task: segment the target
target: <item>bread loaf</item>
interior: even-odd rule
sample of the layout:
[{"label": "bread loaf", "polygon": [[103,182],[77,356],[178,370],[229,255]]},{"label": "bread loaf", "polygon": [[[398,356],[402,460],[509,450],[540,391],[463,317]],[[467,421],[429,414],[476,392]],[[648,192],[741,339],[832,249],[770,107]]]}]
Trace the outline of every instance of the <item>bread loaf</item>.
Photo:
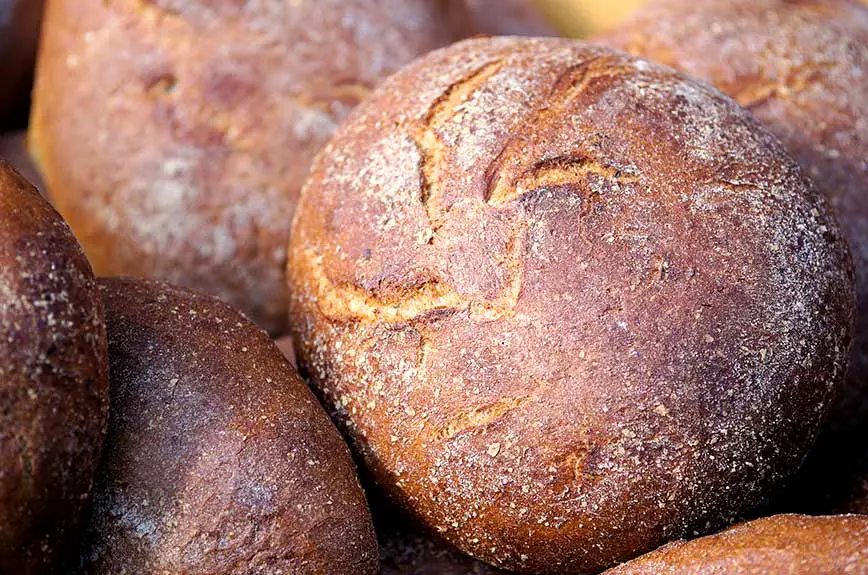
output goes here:
[{"label": "bread loaf", "polygon": [[98,274],[155,277],[215,294],[238,307],[273,334],[286,331],[285,271],[287,237],[297,197],[314,153],[329,139],[338,123],[379,82],[416,56],[457,39],[467,18],[458,0],[324,0],[301,2],[217,2],[201,0],[56,0],[50,4],[46,19],[31,127],[31,146],[52,197],[81,240]]},{"label": "bread loaf", "polygon": [[347,447],[307,387],[266,334],[225,303],[161,283],[131,280],[100,280],[107,313],[112,392],[112,409],[103,460],[97,478],[85,557],[87,574],[183,573],[200,575],[297,574],[371,575],[377,573],[377,547],[370,514]]},{"label": "bread loaf", "polygon": [[853,276],[849,253],[828,208],[782,145],[736,103],[710,87],[656,64],[572,40],[492,38],[463,42],[424,57],[386,82],[360,107],[316,160],[296,214],[289,256],[290,314],[300,364],[381,487],[425,525],[467,553],[504,568],[527,573],[594,573],[686,534],[722,526],[763,500],[802,461],[845,370],[853,318]]},{"label": "bread loaf", "polygon": [[606,572],[606,575],[701,575],[764,575],[775,574],[802,575],[868,573],[868,516],[845,516],[813,517],[793,515],[779,515],[742,524],[719,534],[691,541],[678,541],[619,567]]},{"label": "bread loaf", "polygon": [[92,270],[69,228],[39,193],[4,161],[0,160],[0,353],[0,543],[0,573],[22,575],[59,572],[76,558],[80,527],[100,453],[108,409],[108,368],[104,314]]},{"label": "bread loaf", "polygon": [[852,249],[857,277],[857,324],[854,351],[849,379],[829,418],[829,423],[799,478],[788,507],[802,512],[867,511],[856,502],[868,502],[868,193],[868,32],[868,6],[856,0],[728,0],[655,0],[616,31],[597,40],[677,68],[708,81],[738,100],[784,142],[832,205]]}]

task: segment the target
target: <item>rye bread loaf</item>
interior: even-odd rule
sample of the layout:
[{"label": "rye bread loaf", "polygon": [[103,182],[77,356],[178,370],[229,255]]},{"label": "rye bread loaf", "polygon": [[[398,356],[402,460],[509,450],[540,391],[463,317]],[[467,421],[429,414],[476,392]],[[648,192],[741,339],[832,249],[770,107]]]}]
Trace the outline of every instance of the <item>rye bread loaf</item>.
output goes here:
[{"label": "rye bread loaf", "polygon": [[720,528],[763,500],[802,461],[845,370],[853,319],[853,273],[849,253],[828,207],[780,143],[735,102],[706,85],[659,65],[574,40],[491,38],[463,42],[424,57],[386,82],[353,116],[316,160],[297,211],[288,261],[291,323],[301,366],[381,487],[425,525],[473,556],[514,571],[564,574],[600,571],[683,535]]},{"label": "rye bread loaf", "polygon": [[4,161],[0,159],[0,573],[28,575],[60,572],[65,564],[76,559],[83,518],[104,435],[108,406],[108,360],[103,308],[91,268],[68,226],[37,190]]},{"label": "rye bread loaf", "polygon": [[314,154],[326,143],[341,120],[379,82],[413,58],[461,36],[466,15],[459,0],[323,0],[299,2],[252,2],[189,0],[55,0],[47,9],[29,142],[53,199],[80,239],[98,274],[159,278],[211,293],[233,304],[275,335],[286,330],[285,277],[286,246],[296,200]]},{"label": "rye bread loaf", "polygon": [[309,389],[266,334],[232,308],[216,299],[156,282],[114,279],[101,281],[108,325],[112,404],[104,455],[95,486],[84,573],[94,575],[182,573],[192,575],[292,574],[371,575],[377,573],[377,547],[371,517],[347,447]]},{"label": "rye bread loaf", "polygon": [[678,541],[612,570],[604,575],[778,575],[839,575],[868,573],[868,516],[841,516],[815,517],[793,515],[779,515],[742,524],[718,534],[691,541]]}]

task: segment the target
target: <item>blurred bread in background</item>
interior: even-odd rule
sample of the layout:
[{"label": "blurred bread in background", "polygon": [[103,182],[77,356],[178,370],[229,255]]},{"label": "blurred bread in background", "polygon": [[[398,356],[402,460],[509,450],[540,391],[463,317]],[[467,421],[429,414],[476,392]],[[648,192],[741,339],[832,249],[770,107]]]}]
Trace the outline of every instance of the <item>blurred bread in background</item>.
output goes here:
[{"label": "blurred bread in background", "polygon": [[621,22],[634,11],[644,5],[648,0],[536,0],[539,7],[550,21],[562,34],[573,37],[581,37],[600,32],[612,28]]}]

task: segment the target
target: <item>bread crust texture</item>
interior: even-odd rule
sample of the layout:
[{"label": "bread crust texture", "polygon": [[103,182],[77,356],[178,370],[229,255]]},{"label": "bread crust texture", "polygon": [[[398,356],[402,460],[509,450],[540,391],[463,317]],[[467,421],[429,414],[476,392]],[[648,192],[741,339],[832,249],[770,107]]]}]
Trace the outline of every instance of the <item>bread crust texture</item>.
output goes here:
[{"label": "bread crust texture", "polygon": [[99,276],[150,277],[209,292],[235,305],[276,336],[286,331],[285,265],[288,236],[297,198],[314,154],[327,142],[340,122],[382,80],[415,57],[463,36],[463,13],[457,0],[323,0],[300,2],[254,2],[190,0],[56,0],[48,7],[41,50],[29,143],[57,207],[77,233]]},{"label": "bread crust texture", "polygon": [[868,41],[868,4],[854,0],[736,0],[727,2],[654,0],[614,31],[594,40],[669,65],[715,85],[743,105],[785,144],[831,205],[852,250],[856,271],[857,325],[849,378],[811,455],[784,506],[785,510],[811,513],[868,512],[868,193]]},{"label": "bread crust texture", "polygon": [[492,38],[466,41],[428,55],[387,81],[353,116],[316,160],[299,205],[289,255],[290,316],[299,364],[380,486],[422,523],[464,551],[499,567],[527,573],[588,573],[601,571],[688,533],[722,527],[765,499],[804,457],[846,367],[853,321],[853,273],[849,253],[828,207],[778,141],[733,101],[706,85],[650,62],[573,40]]},{"label": "bread crust texture", "polygon": [[214,298],[154,281],[109,279],[99,281],[106,304],[111,365],[112,408],[104,456],[97,477],[88,531],[84,574],[137,573],[207,575],[301,574],[374,575],[378,570],[377,547],[372,520],[348,448],[308,388],[268,336],[232,307]]},{"label": "bread crust texture", "polygon": [[103,307],[90,265],[68,226],[38,191],[4,160],[0,160],[0,351],[0,572],[26,575],[60,572],[77,560],[78,543],[103,440],[108,410],[108,359]]}]

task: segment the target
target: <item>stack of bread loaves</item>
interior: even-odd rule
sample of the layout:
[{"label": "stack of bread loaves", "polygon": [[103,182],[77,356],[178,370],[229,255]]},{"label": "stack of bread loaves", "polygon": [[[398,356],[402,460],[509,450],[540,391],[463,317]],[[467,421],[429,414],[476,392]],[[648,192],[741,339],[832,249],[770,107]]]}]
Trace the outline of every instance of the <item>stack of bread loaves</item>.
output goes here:
[{"label": "stack of bread loaves", "polygon": [[[1,136],[0,186],[0,574],[374,575],[867,573],[868,454],[868,200],[868,7],[857,0],[656,0],[594,43],[552,37],[545,3],[517,0],[321,0],[53,0],[47,2],[27,144],[36,166],[28,164],[20,133]],[[38,16],[40,2],[0,2],[0,44],[10,88],[33,71],[25,56],[37,26],[23,23],[23,7]],[[58,211],[28,181],[42,177]],[[13,117],[14,105],[0,94],[0,116]]]}]

